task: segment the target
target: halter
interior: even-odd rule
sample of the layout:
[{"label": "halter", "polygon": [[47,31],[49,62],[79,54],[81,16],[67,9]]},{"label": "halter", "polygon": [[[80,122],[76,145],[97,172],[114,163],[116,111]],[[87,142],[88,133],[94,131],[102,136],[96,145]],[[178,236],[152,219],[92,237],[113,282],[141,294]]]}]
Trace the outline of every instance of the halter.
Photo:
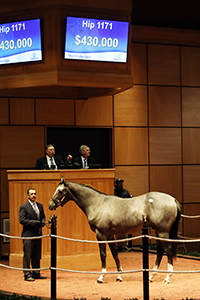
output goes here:
[{"label": "halter", "polygon": [[54,199],[53,196],[51,199],[54,203],[56,206],[57,207],[61,206],[62,208],[64,204],[62,203],[63,201],[62,202],[63,198],[66,198],[63,196],[61,200]]}]

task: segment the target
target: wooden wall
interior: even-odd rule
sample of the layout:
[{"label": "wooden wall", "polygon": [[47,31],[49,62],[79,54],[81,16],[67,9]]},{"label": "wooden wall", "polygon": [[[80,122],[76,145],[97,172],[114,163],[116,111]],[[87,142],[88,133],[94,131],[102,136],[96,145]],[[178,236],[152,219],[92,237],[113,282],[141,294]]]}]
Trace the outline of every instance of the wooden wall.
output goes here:
[{"label": "wooden wall", "polygon": [[[74,202],[70,201],[63,209],[59,209],[53,212],[48,209],[49,200],[52,196],[62,176],[69,181],[85,184],[92,186],[103,193],[112,194],[113,188],[113,182],[115,174],[115,170],[110,168],[101,170],[62,170],[51,171],[21,170],[12,170],[8,172],[10,208],[10,234],[13,236],[20,236],[22,228],[18,221],[19,218],[18,213],[19,208],[24,202],[24,195],[30,186],[36,188],[38,196],[44,207],[47,223],[54,213],[57,218],[57,235],[70,238],[85,240],[95,240],[95,234],[90,228],[89,224],[85,215],[79,207]],[[61,239],[57,239],[57,266],[61,268],[80,269],[78,270],[100,269],[100,261],[98,244],[84,243],[78,243]],[[9,265],[16,267],[22,267],[23,255],[22,239],[11,239],[10,244],[10,248]],[[42,242],[42,263],[41,267],[48,267],[50,264],[51,246],[51,242],[50,238],[44,238]],[[108,259],[108,265],[114,268],[114,261],[111,257],[110,249],[107,249]],[[43,235],[47,235],[52,231],[45,226],[43,229]]]},{"label": "wooden wall", "polygon": [[[116,170],[116,176],[125,179],[124,185],[130,192],[134,196],[151,191],[160,191],[168,193],[177,198],[182,205],[184,214],[195,215],[200,214],[200,143],[199,139],[200,129],[200,32],[175,29],[148,28],[132,26],[132,71],[134,78],[134,87],[116,95],[84,100],[69,99],[65,98],[61,99],[32,98],[31,94],[28,98],[0,98],[0,167],[1,189],[1,216],[8,215],[8,192],[6,174],[6,169],[29,169],[34,168],[36,158],[42,156],[44,151],[46,126],[51,125],[73,126],[106,127],[113,128],[113,159]],[[181,222],[184,235],[190,237],[199,237],[198,223],[199,219],[185,219]],[[195,244],[195,250],[200,250],[199,246]],[[4,253],[10,249],[4,247]],[[26,201],[26,194],[23,199]]]}]

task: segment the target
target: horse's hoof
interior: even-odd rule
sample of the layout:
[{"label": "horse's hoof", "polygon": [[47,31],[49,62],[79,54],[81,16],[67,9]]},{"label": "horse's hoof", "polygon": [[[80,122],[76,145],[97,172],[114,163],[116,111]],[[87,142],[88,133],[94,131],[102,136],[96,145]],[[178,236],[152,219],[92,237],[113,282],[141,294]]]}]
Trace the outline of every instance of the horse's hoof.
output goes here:
[{"label": "horse's hoof", "polygon": [[163,280],[163,284],[169,284],[171,282],[169,280],[165,279]]},{"label": "horse's hoof", "polygon": [[153,281],[154,280],[149,278],[149,282],[152,283]]},{"label": "horse's hoof", "polygon": [[103,281],[98,279],[96,282],[96,283],[101,284],[103,283]]},{"label": "horse's hoof", "polygon": [[116,282],[122,282],[122,278],[118,278],[117,277]]}]

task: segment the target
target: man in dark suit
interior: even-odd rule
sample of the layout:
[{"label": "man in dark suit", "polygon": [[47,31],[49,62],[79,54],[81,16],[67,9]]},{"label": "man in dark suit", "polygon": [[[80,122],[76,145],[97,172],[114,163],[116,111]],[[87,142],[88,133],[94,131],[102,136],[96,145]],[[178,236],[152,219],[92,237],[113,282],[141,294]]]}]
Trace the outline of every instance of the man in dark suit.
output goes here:
[{"label": "man in dark suit", "polygon": [[114,195],[118,197],[125,198],[132,198],[132,197],[129,192],[129,191],[124,188],[123,184],[124,180],[119,178],[117,180],[116,178],[114,190]]},{"label": "man in dark suit", "polygon": [[[55,154],[55,149],[53,145],[51,144],[50,144],[45,147],[45,156],[37,159],[35,169],[38,170],[50,170],[63,169],[67,168],[67,167],[61,156],[57,154]],[[68,157],[67,160],[69,159]]]},{"label": "man in dark suit", "polygon": [[[27,202],[20,206],[19,213],[19,221],[21,225],[23,225],[22,237],[36,237],[42,235],[42,228],[45,223],[45,215],[43,207],[41,203],[36,202],[36,191],[33,187],[27,190]],[[30,269],[30,261],[33,269],[40,269],[41,250],[41,246],[42,242],[41,239],[23,239],[23,249],[24,253],[23,260],[23,269]],[[34,272],[29,271],[24,271],[24,279],[27,281],[33,281],[36,279],[46,279],[47,277],[42,276],[39,271],[32,271]]]},{"label": "man in dark suit", "polygon": [[79,169],[81,168],[86,169],[90,168],[91,165],[96,164],[95,159],[92,157],[90,155],[91,152],[89,146],[85,145],[83,145],[79,148],[80,156],[73,158],[72,159],[71,164],[72,162],[72,167],[75,169]]}]

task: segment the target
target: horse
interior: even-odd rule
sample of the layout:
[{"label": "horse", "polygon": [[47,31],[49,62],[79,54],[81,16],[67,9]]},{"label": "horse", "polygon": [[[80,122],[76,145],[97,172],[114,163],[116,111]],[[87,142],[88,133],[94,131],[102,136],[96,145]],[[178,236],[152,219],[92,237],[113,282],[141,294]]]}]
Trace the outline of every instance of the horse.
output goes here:
[{"label": "horse", "polygon": [[[63,176],[61,180],[49,202],[49,209],[54,211],[58,207],[63,206],[70,200],[74,201],[85,214],[88,220],[91,229],[96,235],[97,241],[107,241],[118,270],[119,274],[116,281],[122,281],[121,273],[122,269],[119,259],[116,244],[113,242],[116,234],[133,233],[143,228],[143,217],[147,220],[148,227],[152,227],[155,231],[157,237],[168,239],[177,239],[178,226],[181,215],[181,208],[179,202],[173,197],[167,194],[159,192],[150,192],[136,197],[124,199],[111,195],[107,195],[96,190],[90,186],[86,186],[82,184],[66,181]],[[168,259],[168,274],[162,283],[170,283],[171,272],[173,271],[173,257],[176,257],[177,243],[168,241],[157,240],[157,255],[153,271],[148,280],[152,283],[160,264],[165,252]],[[106,272],[106,243],[99,243],[100,256],[101,260],[102,272],[96,283],[102,283]]]}]

